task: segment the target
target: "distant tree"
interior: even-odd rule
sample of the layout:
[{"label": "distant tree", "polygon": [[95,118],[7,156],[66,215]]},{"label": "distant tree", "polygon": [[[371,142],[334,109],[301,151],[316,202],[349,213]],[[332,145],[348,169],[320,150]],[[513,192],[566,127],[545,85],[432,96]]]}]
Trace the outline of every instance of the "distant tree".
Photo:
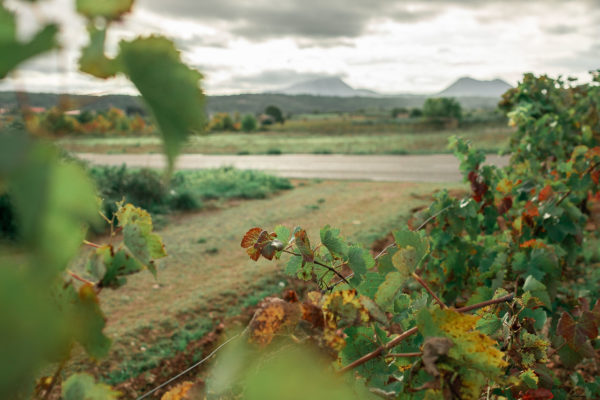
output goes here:
[{"label": "distant tree", "polygon": [[433,120],[446,120],[450,119],[459,120],[462,118],[462,108],[460,104],[456,99],[443,97],[439,98],[428,98],[425,102],[423,108],[423,115],[427,118]]},{"label": "distant tree", "polygon": [[423,116],[423,112],[422,109],[418,108],[414,108],[410,110],[409,115],[410,118],[419,118]]},{"label": "distant tree", "polygon": [[284,119],[282,111],[277,107],[272,105],[269,105],[265,110],[265,114],[271,116],[274,120],[276,122],[283,124],[285,120]]},{"label": "distant tree", "polygon": [[76,118],[80,124],[85,124],[90,122],[93,121],[94,117],[94,113],[88,110],[85,110],[81,112]]},{"label": "distant tree", "polygon": [[231,131],[235,130],[234,127],[234,121],[230,115],[229,114],[225,114],[223,120],[223,130],[226,131]]},{"label": "distant tree", "polygon": [[247,114],[242,118],[241,123],[241,129],[246,132],[250,132],[256,130],[257,126],[257,121],[255,117],[253,115]]},{"label": "distant tree", "polygon": [[405,108],[401,107],[395,107],[397,108],[393,108],[391,112],[391,118],[396,118],[401,114],[405,114],[409,111]]}]

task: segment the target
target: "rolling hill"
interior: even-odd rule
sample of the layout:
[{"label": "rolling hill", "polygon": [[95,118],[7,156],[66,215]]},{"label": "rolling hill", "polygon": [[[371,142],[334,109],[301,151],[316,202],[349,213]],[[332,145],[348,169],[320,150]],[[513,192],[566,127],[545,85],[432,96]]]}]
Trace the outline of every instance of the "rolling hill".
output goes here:
[{"label": "rolling hill", "polygon": [[341,79],[337,77],[325,77],[311,80],[295,84],[278,90],[272,91],[272,93],[291,95],[306,95],[332,97],[381,97],[381,95],[373,91],[361,89],[355,89],[346,83]]},{"label": "rolling hill", "polygon": [[512,88],[508,83],[500,79],[490,80],[491,81],[478,80],[468,77],[464,77],[459,79],[448,87],[437,94],[437,96],[446,97],[487,97],[500,98],[503,93]]}]

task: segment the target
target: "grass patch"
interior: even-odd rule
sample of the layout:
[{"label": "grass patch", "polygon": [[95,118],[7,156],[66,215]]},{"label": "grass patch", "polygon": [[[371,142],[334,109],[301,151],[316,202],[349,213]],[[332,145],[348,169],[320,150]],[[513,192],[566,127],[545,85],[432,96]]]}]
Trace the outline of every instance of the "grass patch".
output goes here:
[{"label": "grass patch", "polygon": [[115,202],[124,199],[155,214],[165,214],[175,210],[187,211],[202,209],[206,201],[212,200],[247,199],[261,199],[281,190],[287,190],[293,187],[287,179],[266,174],[262,172],[241,170],[229,167],[214,169],[183,171],[176,172],[172,179],[166,183],[161,175],[156,171],[148,169],[130,169],[123,167],[90,167],[90,173],[99,188],[100,194],[104,201],[104,212],[110,216],[116,209]]},{"label": "grass patch", "polygon": [[[302,153],[323,154],[424,154],[447,153],[448,138],[453,135],[458,135],[470,140],[479,148],[484,148],[489,152],[496,153],[506,147],[513,130],[503,126],[491,126],[442,131],[405,132],[387,133],[383,131],[364,133],[329,135],[322,131],[308,132],[297,132],[293,131],[257,133],[252,134],[230,133],[211,134],[204,136],[192,136],[183,151],[187,153],[216,154],[274,154],[279,151],[283,154],[298,154]],[[130,153],[147,153],[151,151],[160,151],[161,147],[160,138],[127,138],[87,139],[75,138],[59,140],[59,144],[66,149],[72,151],[105,153],[115,148]],[[140,140],[140,146],[134,147],[135,140]]]}]

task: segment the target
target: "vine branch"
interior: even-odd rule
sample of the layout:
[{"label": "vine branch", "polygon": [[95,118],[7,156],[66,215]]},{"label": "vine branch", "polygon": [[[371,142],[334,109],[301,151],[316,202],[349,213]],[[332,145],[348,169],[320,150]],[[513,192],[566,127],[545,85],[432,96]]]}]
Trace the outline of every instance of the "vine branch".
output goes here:
[{"label": "vine branch", "polygon": [[[344,373],[357,367],[381,355],[385,351],[397,346],[402,341],[418,332],[418,327],[414,327],[404,332],[386,344],[381,346],[375,350],[365,355],[337,371],[339,373]],[[509,301],[513,299],[513,295],[510,294],[499,298],[487,301],[469,306],[456,309],[456,311],[463,313],[495,304],[497,304]]]},{"label": "vine branch", "polygon": [[429,293],[440,306],[443,309],[447,308],[447,307],[443,302],[432,290],[429,286],[418,274],[414,273],[412,273],[412,277]]}]

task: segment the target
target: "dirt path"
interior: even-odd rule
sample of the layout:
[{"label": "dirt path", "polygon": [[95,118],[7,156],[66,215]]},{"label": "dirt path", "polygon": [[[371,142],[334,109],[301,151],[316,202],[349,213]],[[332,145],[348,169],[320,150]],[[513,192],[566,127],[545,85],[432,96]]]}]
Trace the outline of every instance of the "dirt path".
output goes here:
[{"label": "dirt path", "polygon": [[[347,155],[320,155],[292,154],[271,156],[267,155],[250,155],[246,156],[220,155],[184,154],[179,157],[176,167],[180,169],[195,169],[231,166],[242,169],[261,170],[289,178],[308,178],[412,182],[457,182],[461,180],[457,160],[454,156],[445,154],[435,155],[379,156],[367,155],[363,156]],[[134,167],[142,167],[161,168],[165,166],[165,158],[160,154],[104,154],[78,153],[77,157],[97,165],[126,165]],[[507,157],[488,156],[489,163],[501,166],[507,165]]]}]

